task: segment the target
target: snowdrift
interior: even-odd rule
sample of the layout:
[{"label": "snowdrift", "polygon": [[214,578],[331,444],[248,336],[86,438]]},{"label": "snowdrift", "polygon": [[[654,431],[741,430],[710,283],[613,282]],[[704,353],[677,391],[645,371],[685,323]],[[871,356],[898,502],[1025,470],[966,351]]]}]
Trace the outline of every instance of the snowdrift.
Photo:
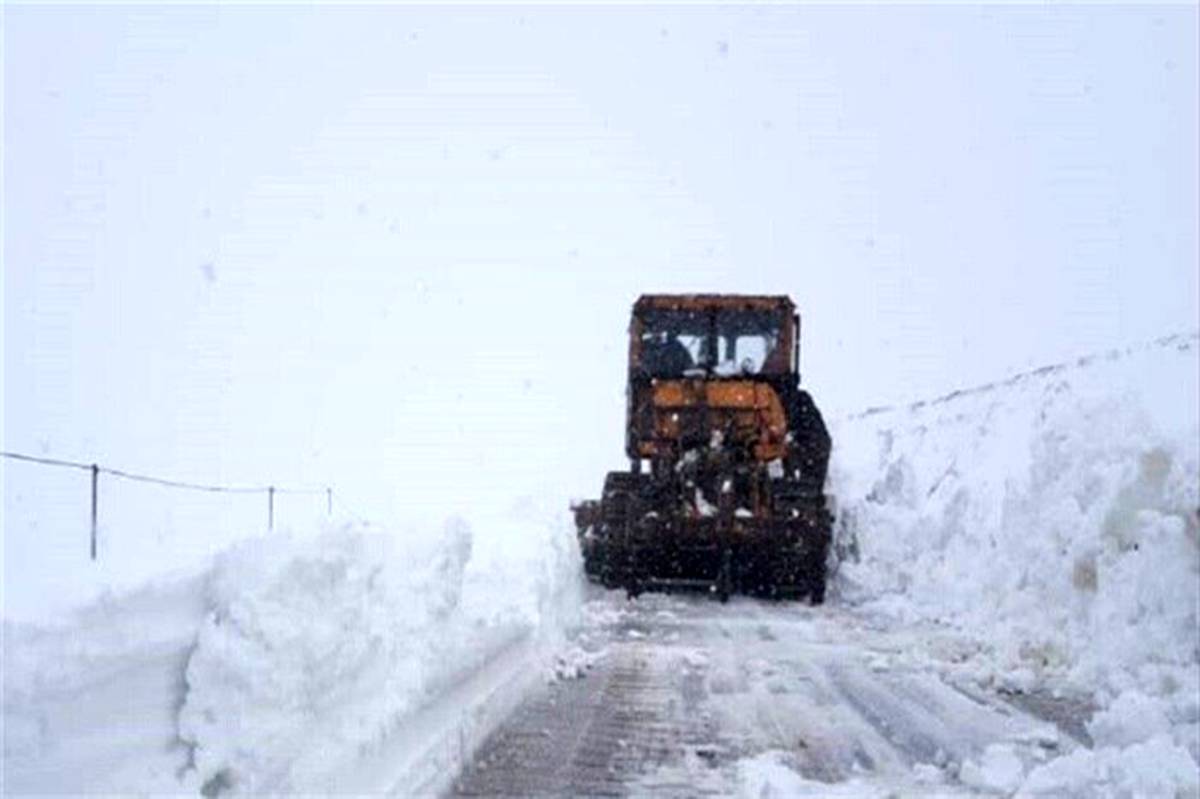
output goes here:
[{"label": "snowdrift", "polygon": [[[1124,751],[1152,738],[1178,767],[1179,746],[1200,760],[1200,619],[1200,420],[1198,336],[1193,333],[1044,369],[926,403],[871,411],[835,424],[832,484],[840,507],[835,549],[840,560],[833,592],[842,599],[908,618],[950,623],[976,636],[989,655],[979,661],[980,681],[1013,690],[1066,690],[1091,695],[1102,710],[1091,730],[1099,749],[1079,755],[1093,771],[1130,759]],[[1028,788],[1062,793],[1068,784],[1043,775]]]},{"label": "snowdrift", "polygon": [[[56,630],[6,623],[4,648],[5,790],[16,793],[142,791],[256,794],[347,790],[372,793],[435,785],[445,774],[417,775],[392,767],[408,758],[444,763],[452,776],[456,762],[408,750],[439,745],[439,736],[453,735],[456,757],[469,756],[463,736],[483,737],[488,698],[513,702],[514,677],[525,677],[540,651],[549,651],[579,605],[578,557],[572,537],[556,524],[510,519],[488,524],[488,538],[476,539],[464,521],[452,519],[439,534],[403,538],[352,525],[332,527],[316,537],[278,535],[248,540],[222,554],[203,577],[107,599]],[[477,693],[460,699],[474,717],[421,714],[465,684]],[[519,646],[521,674],[506,673],[480,684],[480,675]]]},{"label": "snowdrift", "polygon": [[2,789],[7,794],[118,793],[138,789],[156,792],[180,790],[174,774],[187,764],[188,751],[179,738],[175,719],[187,690],[184,671],[205,609],[204,580],[198,577],[153,584],[120,596],[106,596],[60,626],[49,628],[5,622],[3,644],[3,738]]}]

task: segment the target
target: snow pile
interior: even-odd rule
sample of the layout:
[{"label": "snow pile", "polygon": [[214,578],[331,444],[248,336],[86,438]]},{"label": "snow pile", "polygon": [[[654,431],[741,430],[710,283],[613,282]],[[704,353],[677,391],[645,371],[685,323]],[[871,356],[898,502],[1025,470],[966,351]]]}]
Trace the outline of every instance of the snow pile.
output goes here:
[{"label": "snow pile", "polygon": [[[905,408],[871,411],[836,426],[832,489],[839,503],[837,592],[844,598],[909,618],[946,622],[973,633],[984,643],[977,678],[1018,692],[1052,687],[1094,694],[1098,706],[1110,708],[1092,722],[1097,748],[1034,769],[1022,791],[1060,793],[1060,772],[1077,766],[1129,778],[1128,790],[1153,787],[1127,766],[1134,746],[1143,760],[1152,748],[1168,784],[1185,757],[1191,762],[1189,790],[1195,790],[1200,747],[1200,467],[1200,397],[1196,334],[1024,374],[1006,381]],[[978,775],[992,789],[1012,789],[1024,776],[999,752]]]},{"label": "snow pile", "polygon": [[1024,775],[1024,764],[1016,748],[1010,742],[988,745],[979,761],[966,761],[961,768],[959,776],[964,784],[981,789],[995,791],[1009,795],[1021,785]]},{"label": "snow pile", "polygon": [[[386,735],[388,728],[438,687],[438,681],[470,666],[455,649],[460,634],[455,625],[465,564],[470,555],[470,534],[461,523],[450,523],[442,550],[430,563],[410,562],[392,538],[370,536],[352,530],[334,531],[312,543],[258,539],[221,557],[211,583],[211,611],[201,628],[187,672],[189,691],[180,716],[180,735],[194,747],[194,765],[202,782],[254,793],[296,790]],[[480,641],[481,649],[499,642]]]},{"label": "snow pile", "polygon": [[473,538],[462,521],[450,521],[433,555],[408,551],[395,539],[352,529],[333,530],[315,542],[297,541],[294,550],[281,552],[277,542],[266,538],[233,550],[219,562],[211,587],[213,609],[202,628],[188,670],[189,695],[180,715],[181,736],[194,745],[194,766],[202,783],[228,786],[245,793],[327,790],[337,787],[327,781],[345,764],[375,750],[420,707],[539,629],[544,610],[558,606],[572,581],[556,563],[562,550],[551,549],[549,563],[519,559],[500,569],[499,556],[491,562],[495,569],[478,571],[467,581]]},{"label": "snow pile", "polygon": [[1095,797],[1196,797],[1199,792],[1196,763],[1185,750],[1172,743],[1169,736],[1164,734],[1124,748],[1104,747],[1094,750],[1080,749],[1033,770],[1018,792],[1018,796],[1069,797],[1088,799]]},{"label": "snow pile", "polygon": [[892,791],[853,777],[843,782],[830,783],[807,779],[799,772],[788,753],[777,750],[771,750],[737,761],[737,796],[743,799],[789,799],[793,797],[853,797],[857,799],[880,799],[897,794]]},{"label": "snow pile", "polygon": [[580,679],[586,676],[600,660],[607,656],[607,650],[588,651],[579,646],[573,646],[556,654],[547,674],[547,682],[551,683],[556,681]]},{"label": "snow pile", "polygon": [[1188,751],[1172,740],[1168,716],[1169,704],[1131,689],[1122,694],[1104,711],[1096,716],[1087,727],[1096,744],[1093,749],[1080,749],[1032,770],[1019,786],[1021,796],[1073,797],[1118,796],[1195,796],[1200,794],[1200,769]]},{"label": "snow pile", "polygon": [[1095,748],[1071,747],[1066,754],[1047,760],[1048,750],[1017,746],[1013,741],[990,744],[978,759],[964,761],[957,778],[966,787],[992,795],[1089,799],[1093,797],[1194,797],[1200,794],[1197,763],[1187,751],[1173,741],[1165,718],[1159,715],[1157,723],[1134,717],[1125,717],[1128,708],[1115,711],[1107,711],[1098,718],[1109,717],[1103,724],[1119,731],[1117,740],[1109,741],[1097,736]]},{"label": "snow pile", "polygon": [[108,595],[58,627],[37,627],[5,621],[3,647],[3,791],[10,794],[119,793],[135,787],[148,792],[167,793],[178,790],[177,774],[187,763],[188,750],[178,737],[176,715],[186,690],[184,671],[204,611],[203,578],[164,581],[121,596]]},{"label": "snow pile", "polygon": [[[355,765],[384,751],[394,761],[396,739],[423,744],[438,731],[409,729],[420,714],[517,649],[522,658],[543,657],[561,637],[561,626],[577,615],[580,595],[578,554],[561,524],[511,518],[496,523],[482,540],[462,520],[451,520],[437,535],[385,535],[375,527],[331,526],[316,536],[273,535],[249,540],[219,555],[208,574],[177,587],[178,601],[161,609],[161,625],[150,599],[133,596],[95,606],[65,627],[54,631],[6,624],[4,715],[8,729],[3,748],[7,789],[19,791],[202,791],[208,795],[335,791],[352,776],[355,791],[403,790],[403,785],[365,783]],[[441,715],[456,725],[478,709],[468,706],[478,695],[467,697]],[[522,670],[538,673],[541,666],[527,663]]]},{"label": "snow pile", "polygon": [[584,580],[574,522],[567,511],[542,507],[529,498],[517,502],[508,513],[476,519],[472,526],[487,533],[474,537],[471,558],[465,571],[464,612],[473,617],[485,617],[500,602],[537,623],[543,634],[557,636],[564,630],[578,626],[581,622]]}]

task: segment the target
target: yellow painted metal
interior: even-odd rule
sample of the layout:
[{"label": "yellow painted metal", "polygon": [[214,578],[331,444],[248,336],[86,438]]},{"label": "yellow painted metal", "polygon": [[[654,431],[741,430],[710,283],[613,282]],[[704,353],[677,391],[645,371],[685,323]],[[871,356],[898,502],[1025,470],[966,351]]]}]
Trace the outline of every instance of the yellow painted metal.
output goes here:
[{"label": "yellow painted metal", "polygon": [[772,386],[754,381],[714,381],[686,380],[657,380],[652,387],[655,441],[642,441],[638,449],[646,457],[657,455],[662,444],[680,440],[685,427],[684,416],[705,411],[709,428],[753,446],[757,460],[768,461],[783,457],[786,447],[787,420],[782,403]]}]

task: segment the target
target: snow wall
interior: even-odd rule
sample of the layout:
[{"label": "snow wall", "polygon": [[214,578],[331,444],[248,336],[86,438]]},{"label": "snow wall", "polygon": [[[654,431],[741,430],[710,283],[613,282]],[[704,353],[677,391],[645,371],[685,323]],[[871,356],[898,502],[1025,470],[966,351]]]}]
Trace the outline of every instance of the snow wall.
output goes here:
[{"label": "snow wall", "polygon": [[[11,793],[142,791],[169,793],[250,794],[347,790],[368,793],[410,788],[413,777],[392,767],[453,725],[455,756],[465,756],[463,734],[485,734],[475,719],[419,720],[422,711],[518,647],[525,671],[540,651],[551,651],[580,606],[578,554],[565,520],[537,521],[527,517],[491,520],[479,537],[460,519],[422,536],[403,537],[356,525],[331,526],[315,536],[280,534],[247,540],[221,554],[204,574],[106,598],[57,628],[4,623],[4,788]],[[453,758],[439,760],[423,750],[420,759],[454,768]],[[488,696],[476,695],[465,703],[485,710]],[[370,768],[374,758],[389,767]]]},{"label": "snow wall", "polygon": [[1159,734],[1164,752],[1174,743],[1200,759],[1200,454],[1200,336],[1191,333],[1046,368],[925,403],[870,411],[832,425],[835,444],[830,487],[838,502],[833,600],[855,603],[909,619],[948,623],[976,637],[987,656],[978,658],[981,681],[1002,689],[1067,691],[1091,697],[1101,710],[1090,730],[1098,745],[1129,746]]}]

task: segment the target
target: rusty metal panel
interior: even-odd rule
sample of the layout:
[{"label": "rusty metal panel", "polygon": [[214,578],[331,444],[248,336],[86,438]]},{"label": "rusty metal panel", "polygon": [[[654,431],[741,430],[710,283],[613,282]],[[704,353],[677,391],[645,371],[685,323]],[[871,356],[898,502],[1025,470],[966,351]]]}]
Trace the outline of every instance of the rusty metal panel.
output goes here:
[{"label": "rusty metal panel", "polygon": [[750,310],[779,311],[791,314],[795,307],[790,298],[784,295],[758,295],[683,294],[679,295],[642,295],[634,305],[635,314],[641,311],[653,309],[662,310],[706,311],[715,310]]}]

